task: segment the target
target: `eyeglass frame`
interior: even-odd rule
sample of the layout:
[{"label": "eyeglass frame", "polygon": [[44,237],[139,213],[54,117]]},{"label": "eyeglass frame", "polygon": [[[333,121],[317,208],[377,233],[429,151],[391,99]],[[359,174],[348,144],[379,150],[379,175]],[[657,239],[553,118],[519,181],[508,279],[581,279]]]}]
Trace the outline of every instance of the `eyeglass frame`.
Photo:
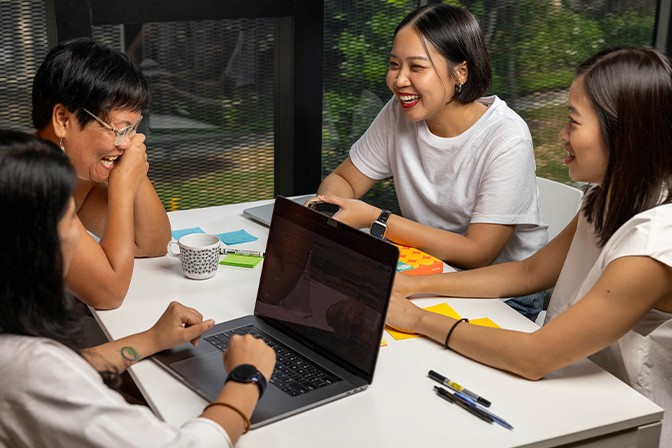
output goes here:
[{"label": "eyeglass frame", "polygon": [[111,124],[107,123],[91,112],[85,108],[81,107],[82,110],[88,114],[98,122],[106,128],[114,132],[115,134],[115,138],[114,142],[115,146],[120,146],[123,142],[126,137],[130,139],[134,136],[137,131],[139,125],[143,118],[142,114],[139,119],[136,123],[132,125],[126,126],[118,130],[113,126]]}]

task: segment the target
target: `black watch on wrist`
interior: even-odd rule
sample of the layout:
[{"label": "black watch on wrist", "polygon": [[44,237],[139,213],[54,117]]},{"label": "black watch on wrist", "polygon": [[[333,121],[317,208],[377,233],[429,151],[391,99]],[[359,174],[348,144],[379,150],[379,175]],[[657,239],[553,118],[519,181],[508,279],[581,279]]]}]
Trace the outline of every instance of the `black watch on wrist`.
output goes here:
[{"label": "black watch on wrist", "polygon": [[249,364],[240,364],[231,371],[227,377],[225,382],[232,381],[240,383],[255,383],[259,390],[259,399],[262,396],[267,386],[267,381],[263,374],[254,366]]},{"label": "black watch on wrist", "polygon": [[370,234],[376,237],[381,239],[385,237],[387,230],[387,225],[386,223],[392,211],[386,210],[382,210],[382,211],[378,218],[372,223],[370,230]]}]

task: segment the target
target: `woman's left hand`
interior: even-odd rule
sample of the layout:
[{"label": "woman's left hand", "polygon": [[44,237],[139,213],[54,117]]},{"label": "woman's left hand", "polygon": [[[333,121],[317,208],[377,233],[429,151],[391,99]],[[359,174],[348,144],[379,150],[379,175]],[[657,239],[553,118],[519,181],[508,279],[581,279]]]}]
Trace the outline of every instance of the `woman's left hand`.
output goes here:
[{"label": "woman's left hand", "polygon": [[213,327],[214,321],[210,319],[204,321],[202,315],[197,311],[178,302],[172,301],[157,322],[147,332],[156,352],[174,347],[184,342],[189,341],[195,346],[197,346],[201,335],[206,331]]},{"label": "woman's left hand", "polygon": [[379,216],[381,209],[368,204],[360,200],[354,199],[345,199],[331,194],[317,195],[317,200],[334,204],[339,206],[340,210],[333,215],[334,219],[356,228],[368,228]]}]

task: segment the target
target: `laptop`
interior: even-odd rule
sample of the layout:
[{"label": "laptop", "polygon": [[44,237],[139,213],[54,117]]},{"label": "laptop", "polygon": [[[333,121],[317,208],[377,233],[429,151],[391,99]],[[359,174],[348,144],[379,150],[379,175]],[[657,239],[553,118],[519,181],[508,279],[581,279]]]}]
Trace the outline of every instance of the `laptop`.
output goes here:
[{"label": "laptop", "polygon": [[[270,226],[274,207],[274,203],[265,205],[252,207],[243,210],[243,215],[248,218],[258,222],[266,226]],[[302,205],[309,199],[315,198],[315,194],[311,194],[289,199],[295,202]]]},{"label": "laptop", "polygon": [[278,195],[276,200],[253,314],[216,325],[203,335],[197,349],[188,343],[154,355],[153,360],[210,402],[218,396],[227,375],[222,366],[222,353],[231,334],[250,333],[264,338],[276,351],[278,363],[266,389],[251,418],[252,427],[258,427],[366,389],[373,379],[399,253],[395,246]]}]

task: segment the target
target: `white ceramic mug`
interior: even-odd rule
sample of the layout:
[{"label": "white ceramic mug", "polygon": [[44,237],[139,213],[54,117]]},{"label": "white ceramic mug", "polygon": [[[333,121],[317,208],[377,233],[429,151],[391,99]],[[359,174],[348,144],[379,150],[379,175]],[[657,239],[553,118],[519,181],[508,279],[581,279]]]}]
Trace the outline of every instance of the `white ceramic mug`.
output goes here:
[{"label": "white ceramic mug", "polygon": [[175,241],[171,241],[168,246],[168,253],[172,256],[179,257],[184,272],[186,276],[192,279],[205,279],[213,277],[217,271],[219,263],[220,247],[221,246],[220,239],[216,235],[204,234],[188,234]]}]

